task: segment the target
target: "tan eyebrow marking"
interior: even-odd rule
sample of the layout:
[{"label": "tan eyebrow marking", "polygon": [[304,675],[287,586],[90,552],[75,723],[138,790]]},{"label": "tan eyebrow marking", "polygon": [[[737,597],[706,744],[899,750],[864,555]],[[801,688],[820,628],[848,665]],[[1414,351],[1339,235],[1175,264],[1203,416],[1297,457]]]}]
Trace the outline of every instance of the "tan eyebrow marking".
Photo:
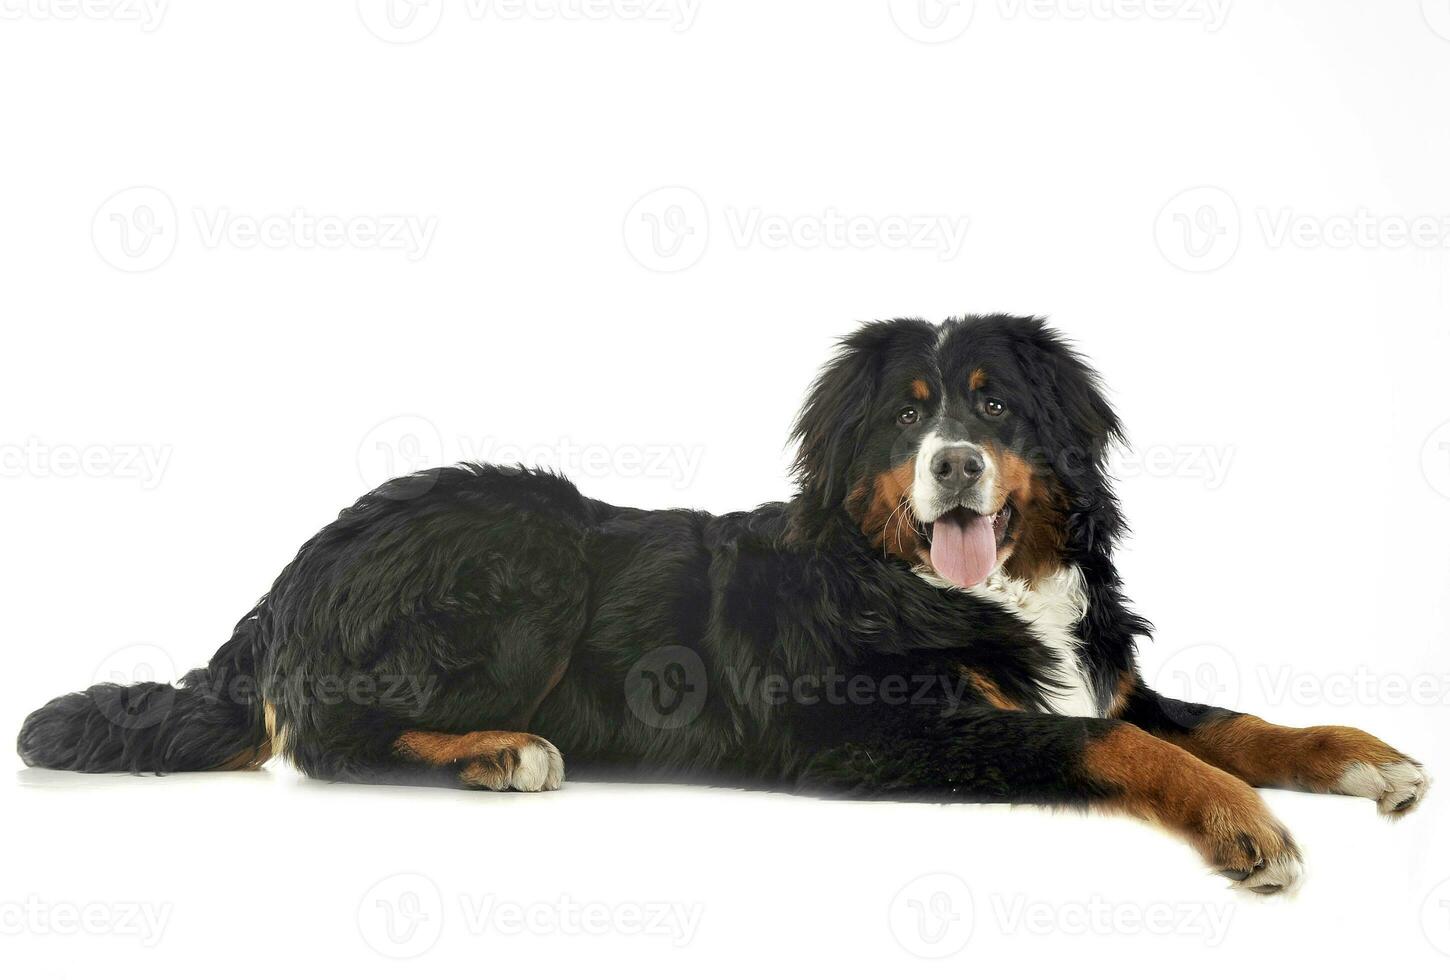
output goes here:
[{"label": "tan eyebrow marking", "polygon": [[981,368],[977,368],[973,370],[969,376],[968,384],[969,390],[974,391],[980,390],[986,384],[986,376],[985,371]]},{"label": "tan eyebrow marking", "polygon": [[924,402],[930,398],[931,392],[929,385],[925,380],[919,378],[913,380],[910,384],[910,391],[913,397]]}]

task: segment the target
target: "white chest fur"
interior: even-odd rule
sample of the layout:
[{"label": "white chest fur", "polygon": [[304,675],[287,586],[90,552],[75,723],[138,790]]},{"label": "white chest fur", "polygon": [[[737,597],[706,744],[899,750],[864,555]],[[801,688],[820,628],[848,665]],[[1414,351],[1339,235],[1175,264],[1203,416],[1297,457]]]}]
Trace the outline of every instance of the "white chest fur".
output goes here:
[{"label": "white chest fur", "polygon": [[[999,570],[980,585],[970,590],[972,594],[996,603],[1023,621],[1025,626],[1053,655],[1056,662],[1055,678],[1060,685],[1045,692],[1046,703],[1054,713],[1082,717],[1098,717],[1102,711],[1078,656],[1075,627],[1087,612],[1088,601],[1079,569],[1070,566],[1038,582],[1036,588]],[[920,572],[923,578],[940,587],[955,588],[930,572]]]}]

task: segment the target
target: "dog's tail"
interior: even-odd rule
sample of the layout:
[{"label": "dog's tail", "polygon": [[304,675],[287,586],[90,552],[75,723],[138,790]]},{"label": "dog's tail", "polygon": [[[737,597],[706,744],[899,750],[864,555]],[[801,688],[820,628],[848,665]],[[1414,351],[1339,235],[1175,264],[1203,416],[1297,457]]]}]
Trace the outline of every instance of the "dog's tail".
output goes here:
[{"label": "dog's tail", "polygon": [[239,623],[231,639],[218,650],[208,666],[187,673],[178,686],[150,681],[128,685],[104,683],[54,699],[26,717],[17,740],[17,752],[27,766],[88,772],[166,772],[257,768],[270,756],[270,742],[256,685],[257,613],[255,609]]}]

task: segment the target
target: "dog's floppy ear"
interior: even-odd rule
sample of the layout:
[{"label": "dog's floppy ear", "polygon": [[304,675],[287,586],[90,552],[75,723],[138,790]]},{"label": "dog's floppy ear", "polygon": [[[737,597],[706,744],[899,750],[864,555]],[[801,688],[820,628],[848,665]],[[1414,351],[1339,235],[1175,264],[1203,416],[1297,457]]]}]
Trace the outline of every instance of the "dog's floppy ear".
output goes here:
[{"label": "dog's floppy ear", "polygon": [[798,483],[802,500],[812,511],[826,511],[843,505],[851,479],[850,470],[865,437],[875,390],[880,356],[890,331],[888,323],[867,325],[841,341],[836,355],[826,364],[812,385],[791,434],[798,447],[792,471]]},{"label": "dog's floppy ear", "polygon": [[1106,465],[1108,452],[1113,445],[1126,441],[1121,423],[1105,396],[1100,376],[1057,332],[1038,321],[1031,340],[1031,356],[1034,363],[1033,376],[1045,382],[1052,396],[1053,411],[1044,413],[1039,423],[1058,454],[1086,450],[1088,458],[1079,462],[1088,464],[1092,476],[1100,478]]}]

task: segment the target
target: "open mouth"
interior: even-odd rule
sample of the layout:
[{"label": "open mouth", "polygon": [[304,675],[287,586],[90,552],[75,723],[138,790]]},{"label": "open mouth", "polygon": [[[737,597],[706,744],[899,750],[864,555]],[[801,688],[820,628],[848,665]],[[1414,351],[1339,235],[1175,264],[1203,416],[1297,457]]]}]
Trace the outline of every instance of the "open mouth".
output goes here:
[{"label": "open mouth", "polygon": [[961,507],[955,507],[943,513],[923,529],[930,546],[930,558],[933,569],[943,578],[962,588],[970,588],[983,582],[997,566],[999,550],[1006,540],[1014,513],[1009,501],[995,514],[986,515]]}]

